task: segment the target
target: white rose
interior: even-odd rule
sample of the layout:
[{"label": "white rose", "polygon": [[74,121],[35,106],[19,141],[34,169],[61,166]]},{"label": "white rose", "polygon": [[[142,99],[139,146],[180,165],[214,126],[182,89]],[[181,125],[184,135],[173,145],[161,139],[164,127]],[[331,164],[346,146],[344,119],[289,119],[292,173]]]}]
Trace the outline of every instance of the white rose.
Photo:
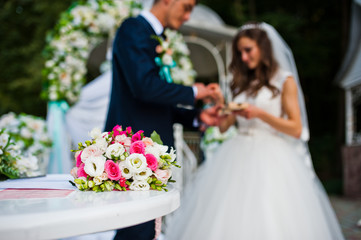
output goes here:
[{"label": "white rose", "polygon": [[113,17],[109,15],[104,13],[100,13],[97,18],[97,23],[100,28],[103,32],[109,31],[111,27],[115,25],[115,21]]},{"label": "white rose", "polygon": [[9,134],[5,133],[4,133],[0,135],[0,147],[5,147],[5,146],[7,143],[9,139]]},{"label": "white rose", "polygon": [[191,70],[192,68],[191,62],[187,60],[187,59],[183,57],[183,58],[180,59],[180,64],[184,70]]},{"label": "white rose", "polygon": [[95,138],[95,143],[94,145],[98,147],[101,151],[103,154],[107,149],[108,145],[108,141],[107,143],[106,139],[102,138],[97,138],[96,140]]},{"label": "white rose", "polygon": [[34,171],[38,169],[38,159],[34,156],[30,154],[26,156],[21,156],[16,163],[16,167],[19,169],[20,173],[24,173],[28,176],[31,176]]},{"label": "white rose", "polygon": [[163,49],[168,49],[170,44],[169,43],[168,41],[163,41],[162,44],[161,44]]},{"label": "white rose", "polygon": [[127,178],[125,179],[129,179],[133,177],[133,174],[126,165],[124,161],[119,163],[119,167],[121,171],[122,177]]},{"label": "white rose", "polygon": [[103,180],[99,177],[94,177],[93,180],[96,186],[97,185],[101,185],[103,182]]},{"label": "white rose", "polygon": [[100,156],[96,157],[94,156],[90,156],[85,163],[84,170],[87,174],[93,177],[98,177],[102,175],[104,170],[104,166],[106,159],[104,156]]},{"label": "white rose", "polygon": [[153,173],[151,169],[147,167],[146,169],[138,173],[134,174],[134,179],[140,181],[146,181],[152,174]]},{"label": "white rose", "polygon": [[16,117],[14,113],[12,112],[9,113],[4,115],[0,118],[0,128],[2,128],[6,127],[15,121],[16,121]]},{"label": "white rose", "polygon": [[127,168],[133,173],[139,173],[146,169],[147,167],[147,162],[145,156],[142,154],[134,153],[132,154],[126,158],[125,163]]},{"label": "white rose", "polygon": [[156,142],[153,146],[158,149],[160,157],[162,155],[163,155],[167,154],[168,146],[166,145],[162,145],[157,143]]},{"label": "white rose", "polygon": [[78,72],[77,71],[74,75],[74,80],[79,81],[82,79],[82,74],[81,74]]},{"label": "white rose", "polygon": [[118,143],[115,143],[111,145],[107,148],[105,156],[109,159],[118,158],[125,152],[125,149],[123,145]]},{"label": "white rose", "polygon": [[147,181],[139,181],[135,180],[129,187],[131,190],[138,191],[145,191],[150,189],[150,186]]},{"label": "white rose", "polygon": [[20,132],[20,135],[25,138],[28,139],[32,137],[32,135],[31,131],[27,128],[22,128]]},{"label": "white rose", "polygon": [[43,130],[45,127],[45,122],[42,120],[36,119],[31,120],[33,121],[29,121],[27,125],[30,126],[28,127],[34,130],[34,131],[39,132],[43,131]]},{"label": "white rose", "polygon": [[108,174],[105,172],[103,172],[99,177],[100,179],[104,181],[107,180],[108,180]]},{"label": "white rose", "polygon": [[98,128],[93,128],[89,133],[88,135],[93,139],[95,139],[100,138],[102,133],[100,129]]},{"label": "white rose", "polygon": [[49,68],[53,67],[55,64],[53,60],[48,60],[47,62],[46,60],[45,66]]},{"label": "white rose", "polygon": [[147,146],[145,149],[145,154],[150,154],[154,155],[158,160],[161,154],[160,150],[155,144],[153,145]]},{"label": "white rose", "polygon": [[162,58],[162,63],[165,65],[172,65],[173,61],[173,60],[172,56],[168,54],[164,54]]}]

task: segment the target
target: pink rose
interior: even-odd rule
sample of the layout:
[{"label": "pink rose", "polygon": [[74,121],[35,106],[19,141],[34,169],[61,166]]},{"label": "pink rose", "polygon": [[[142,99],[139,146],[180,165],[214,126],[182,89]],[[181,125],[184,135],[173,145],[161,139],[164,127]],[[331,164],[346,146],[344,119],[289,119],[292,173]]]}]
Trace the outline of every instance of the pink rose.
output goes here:
[{"label": "pink rose", "polygon": [[140,140],[141,141],[136,141],[131,144],[129,152],[130,152],[130,154],[136,153],[143,154],[145,153],[145,144]]},{"label": "pink rose", "polygon": [[123,145],[124,146],[129,148],[131,144],[131,140],[129,136],[128,138],[126,135],[119,135],[115,137],[115,142],[117,142]]},{"label": "pink rose", "polygon": [[78,151],[75,153],[76,163],[76,167],[79,167],[81,163],[82,163],[81,158],[82,151]]},{"label": "pink rose", "polygon": [[100,148],[95,145],[91,145],[82,150],[81,157],[82,162],[84,162],[90,157],[98,157],[102,155],[103,153],[103,152]]},{"label": "pink rose", "polygon": [[126,183],[127,180],[123,177],[121,177],[119,181],[119,185],[122,187],[124,187],[128,190],[129,190],[128,185]]},{"label": "pink rose", "polygon": [[128,127],[126,128],[126,132],[129,136],[132,132],[132,128],[131,127]]},{"label": "pink rose", "polygon": [[146,137],[141,140],[145,143],[146,147],[149,146],[153,145],[154,143],[152,139],[148,137]]},{"label": "pink rose", "polygon": [[158,54],[162,53],[163,49],[161,45],[157,45],[156,47],[156,51]]},{"label": "pink rose", "polygon": [[77,177],[77,173],[78,169],[79,168],[75,167],[71,169],[70,173],[75,180]]},{"label": "pink rose", "polygon": [[157,170],[158,166],[158,162],[156,158],[153,154],[147,154],[145,155],[147,162],[148,166],[154,173]]},{"label": "pink rose", "polygon": [[107,160],[105,163],[105,171],[107,174],[109,179],[118,181],[117,180],[121,179],[121,172],[119,168],[118,164],[111,160]]},{"label": "pink rose", "polygon": [[160,170],[162,169],[157,169],[154,174],[158,180],[162,181],[163,184],[166,184],[169,178],[171,177],[172,173],[170,169]]},{"label": "pink rose", "polygon": [[170,55],[174,54],[173,53],[172,49],[167,49],[166,52],[166,54]]},{"label": "pink rose", "polygon": [[132,136],[132,142],[138,141],[142,139],[142,135],[144,132],[145,131],[141,130],[139,131]]},{"label": "pink rose", "polygon": [[120,133],[122,130],[122,126],[118,125],[116,125],[112,130],[114,134],[113,136],[116,137],[114,136],[120,135]]},{"label": "pink rose", "polygon": [[78,178],[81,177],[85,177],[85,178],[89,175],[85,172],[84,168],[85,164],[83,163],[81,163],[77,170],[77,174]]}]

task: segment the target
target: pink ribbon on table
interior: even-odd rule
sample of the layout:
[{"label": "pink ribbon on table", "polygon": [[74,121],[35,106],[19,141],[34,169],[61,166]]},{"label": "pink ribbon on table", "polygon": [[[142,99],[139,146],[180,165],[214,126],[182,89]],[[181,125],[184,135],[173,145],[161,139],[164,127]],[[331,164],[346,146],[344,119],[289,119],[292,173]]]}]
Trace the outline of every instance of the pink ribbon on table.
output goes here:
[{"label": "pink ribbon on table", "polygon": [[153,240],[155,240],[159,237],[161,233],[162,217],[158,217],[160,218],[156,218],[155,221],[155,236]]}]

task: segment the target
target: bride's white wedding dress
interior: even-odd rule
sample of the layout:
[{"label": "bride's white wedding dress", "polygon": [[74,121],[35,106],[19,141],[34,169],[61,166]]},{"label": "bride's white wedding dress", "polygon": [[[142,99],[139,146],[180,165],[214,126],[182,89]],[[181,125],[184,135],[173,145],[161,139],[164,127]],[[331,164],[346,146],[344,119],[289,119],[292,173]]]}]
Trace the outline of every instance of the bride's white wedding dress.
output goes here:
[{"label": "bride's white wedding dress", "polygon": [[[337,220],[325,192],[314,173],[313,169],[305,164],[306,154],[300,150],[299,141],[280,133],[259,119],[247,120],[237,116],[239,135],[223,143],[213,157],[201,167],[193,182],[187,186],[180,207],[167,225],[165,236],[167,240],[177,239],[192,240],[229,240],[234,239],[251,240],[315,240],[344,239]],[[239,102],[250,102],[276,116],[281,116],[281,95],[272,98],[272,92],[266,86],[260,90],[255,98],[249,100],[243,92],[233,100]],[[281,90],[284,82],[289,73],[283,71],[279,71],[272,80],[272,84]]]}]

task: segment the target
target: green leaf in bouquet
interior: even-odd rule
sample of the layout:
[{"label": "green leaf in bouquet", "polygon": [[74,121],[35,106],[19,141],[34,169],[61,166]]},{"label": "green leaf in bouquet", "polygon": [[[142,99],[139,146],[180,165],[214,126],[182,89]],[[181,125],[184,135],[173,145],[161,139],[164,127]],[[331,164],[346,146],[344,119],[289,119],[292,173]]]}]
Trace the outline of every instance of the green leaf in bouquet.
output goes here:
[{"label": "green leaf in bouquet", "polygon": [[170,163],[172,164],[172,165],[178,168],[181,168],[181,166],[176,163],[178,162],[174,161]]},{"label": "green leaf in bouquet", "polygon": [[168,182],[170,182],[175,183],[176,181],[172,179],[172,175],[168,180]]},{"label": "green leaf in bouquet", "polygon": [[19,171],[15,168],[11,166],[3,165],[1,165],[0,168],[0,174],[4,175],[9,178],[11,179],[15,179],[20,177]]},{"label": "green leaf in bouquet", "polygon": [[117,183],[116,183],[114,187],[116,187],[114,188],[120,191],[122,191],[123,190],[121,186]]},{"label": "green leaf in bouquet", "polygon": [[100,192],[100,188],[99,185],[96,185],[91,189],[96,192]]},{"label": "green leaf in bouquet", "polygon": [[76,184],[73,182],[69,180],[69,182],[72,186],[76,187]]},{"label": "green leaf in bouquet", "polygon": [[154,142],[159,143],[157,144],[163,145],[163,143],[161,139],[159,134],[155,131],[153,131],[151,135],[152,136],[150,136],[153,141]]}]

